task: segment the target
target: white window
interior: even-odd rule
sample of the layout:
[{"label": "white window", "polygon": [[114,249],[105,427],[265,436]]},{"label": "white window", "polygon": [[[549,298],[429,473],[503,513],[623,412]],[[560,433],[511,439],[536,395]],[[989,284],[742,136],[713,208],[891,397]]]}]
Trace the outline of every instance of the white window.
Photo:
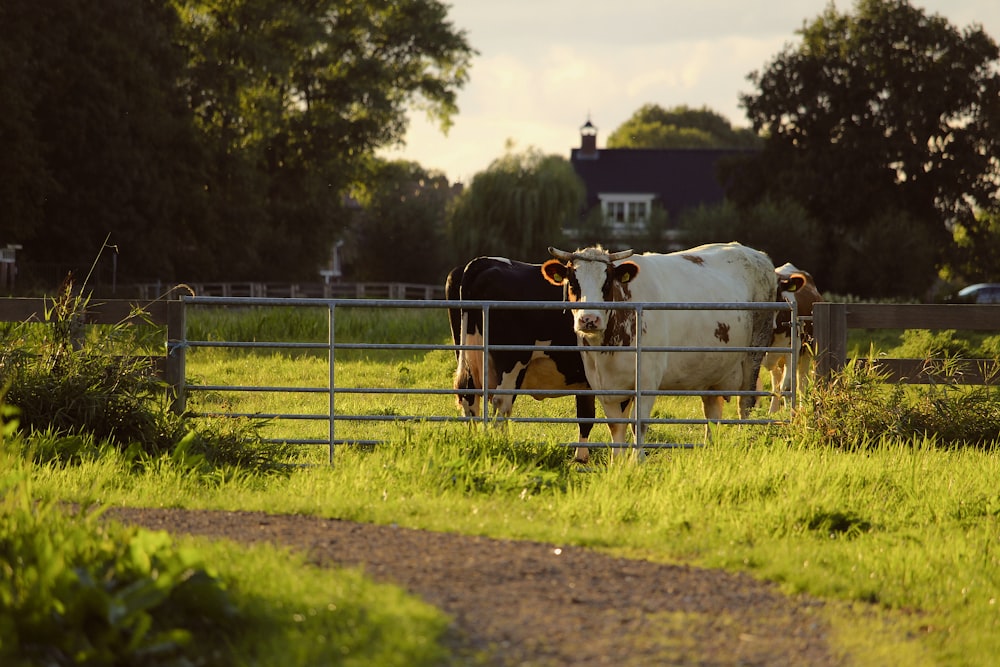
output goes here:
[{"label": "white window", "polygon": [[644,228],[649,218],[654,194],[598,194],[606,222],[610,225],[613,231],[631,231]]},{"label": "white window", "polygon": [[609,222],[616,224],[624,223],[626,218],[625,211],[627,205],[623,202],[608,202],[605,207],[605,219]]}]

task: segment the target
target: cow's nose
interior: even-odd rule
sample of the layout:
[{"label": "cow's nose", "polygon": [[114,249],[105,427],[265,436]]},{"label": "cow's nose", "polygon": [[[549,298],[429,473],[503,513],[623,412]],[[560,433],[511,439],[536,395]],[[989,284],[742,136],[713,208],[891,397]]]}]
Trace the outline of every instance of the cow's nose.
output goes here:
[{"label": "cow's nose", "polygon": [[599,315],[595,314],[585,314],[580,314],[578,325],[579,323],[579,329],[587,331],[598,330],[601,323],[601,319]]}]

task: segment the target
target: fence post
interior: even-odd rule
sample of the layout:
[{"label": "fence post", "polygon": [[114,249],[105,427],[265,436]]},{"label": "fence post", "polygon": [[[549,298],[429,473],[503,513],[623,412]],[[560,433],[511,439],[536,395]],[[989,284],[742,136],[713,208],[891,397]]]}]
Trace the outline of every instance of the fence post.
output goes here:
[{"label": "fence post", "polygon": [[813,324],[817,348],[816,353],[817,377],[821,380],[826,380],[835,372],[841,370],[846,364],[847,328],[846,324],[847,314],[847,304],[839,303],[818,302],[813,305]]},{"label": "fence post", "polygon": [[165,379],[173,392],[173,399],[171,403],[171,410],[177,415],[183,414],[186,408],[186,394],[185,390],[186,376],[186,323],[185,304],[183,300],[168,300],[167,305],[167,353],[165,367]]}]

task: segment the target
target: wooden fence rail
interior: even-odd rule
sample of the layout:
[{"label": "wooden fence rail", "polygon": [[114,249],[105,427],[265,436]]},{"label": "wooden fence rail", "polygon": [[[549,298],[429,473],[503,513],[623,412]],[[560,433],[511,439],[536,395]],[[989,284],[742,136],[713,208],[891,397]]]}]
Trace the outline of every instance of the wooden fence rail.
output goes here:
[{"label": "wooden fence rail", "polygon": [[[1000,305],[922,305],[850,304],[821,302],[814,305],[813,321],[817,347],[817,376],[824,379],[847,364],[847,335],[849,329],[904,329],[991,331],[1000,333]],[[941,381],[940,371],[944,366],[944,360],[905,359],[878,358],[873,361],[879,371],[888,374],[887,381],[914,384],[926,384]],[[982,384],[1000,379],[997,374],[999,368],[996,360],[982,359],[969,359],[949,362],[953,379],[960,378],[960,384]]]},{"label": "wooden fence rail", "polygon": [[[185,313],[183,303],[179,301],[140,302],[129,300],[101,300],[93,299],[87,303],[81,317],[74,320],[79,326],[124,324],[131,325],[150,324],[164,328],[165,337],[164,354],[153,356],[152,360],[159,376],[170,388],[172,400],[176,401],[185,379],[184,355],[182,351]],[[46,311],[52,308],[53,300],[44,298],[0,298],[0,322],[46,322]],[[181,410],[182,406],[175,404],[175,410]]]}]

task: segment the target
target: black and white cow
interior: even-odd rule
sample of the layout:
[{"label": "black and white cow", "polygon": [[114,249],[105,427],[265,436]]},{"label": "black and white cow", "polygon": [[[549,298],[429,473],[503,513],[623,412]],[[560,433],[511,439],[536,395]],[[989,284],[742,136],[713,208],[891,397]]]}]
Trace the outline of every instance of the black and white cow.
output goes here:
[{"label": "black and white cow", "polygon": [[[580,353],[575,351],[522,350],[516,351],[491,349],[496,345],[578,346],[571,315],[566,310],[490,308],[489,320],[488,389],[546,390],[563,391],[567,395],[589,388]],[[542,274],[540,265],[493,257],[478,257],[464,266],[453,269],[446,282],[446,297],[450,300],[501,302],[508,301],[562,301],[562,290],[548,283]],[[458,394],[458,405],[466,416],[479,416],[484,370],[483,353],[477,350],[459,350],[457,354],[457,367],[454,382],[455,391],[480,390],[476,393]],[[483,310],[479,308],[450,308],[449,315],[454,345],[474,346],[483,344]],[[510,416],[515,398],[512,394],[492,394],[490,400],[495,414],[505,418]],[[595,415],[595,396],[576,394],[577,418],[593,419]],[[586,444],[593,426],[592,421],[579,424],[579,441]],[[589,457],[589,450],[578,446],[575,459],[584,463]],[[533,395],[540,400],[557,394]]]},{"label": "black and white cow", "polygon": [[[773,302],[776,292],[776,274],[768,255],[736,243],[706,245],[675,253],[633,255],[631,250],[611,254],[599,246],[571,252],[548,248],[555,258],[542,265],[545,276],[553,285],[565,288],[573,315],[575,331],[583,345],[630,346],[635,342],[636,311],[590,307],[589,303],[626,301],[652,303],[721,302]],[[763,352],[727,352],[726,348],[767,347],[772,340],[774,312],[769,310],[648,310],[644,311],[641,340],[643,347],[712,347],[719,351],[675,351],[643,352],[640,376],[643,390],[676,390],[755,391]],[[624,419],[631,413],[636,379],[636,352],[605,350],[582,353],[589,385],[598,390],[622,390],[621,394],[600,397],[607,418]],[[705,418],[711,422],[722,418],[723,395],[702,395]],[[609,423],[613,442],[626,443],[627,423]],[[649,418],[656,396],[642,396],[638,409],[642,420]],[[739,416],[744,419],[756,400],[753,395],[739,398]]]}]

